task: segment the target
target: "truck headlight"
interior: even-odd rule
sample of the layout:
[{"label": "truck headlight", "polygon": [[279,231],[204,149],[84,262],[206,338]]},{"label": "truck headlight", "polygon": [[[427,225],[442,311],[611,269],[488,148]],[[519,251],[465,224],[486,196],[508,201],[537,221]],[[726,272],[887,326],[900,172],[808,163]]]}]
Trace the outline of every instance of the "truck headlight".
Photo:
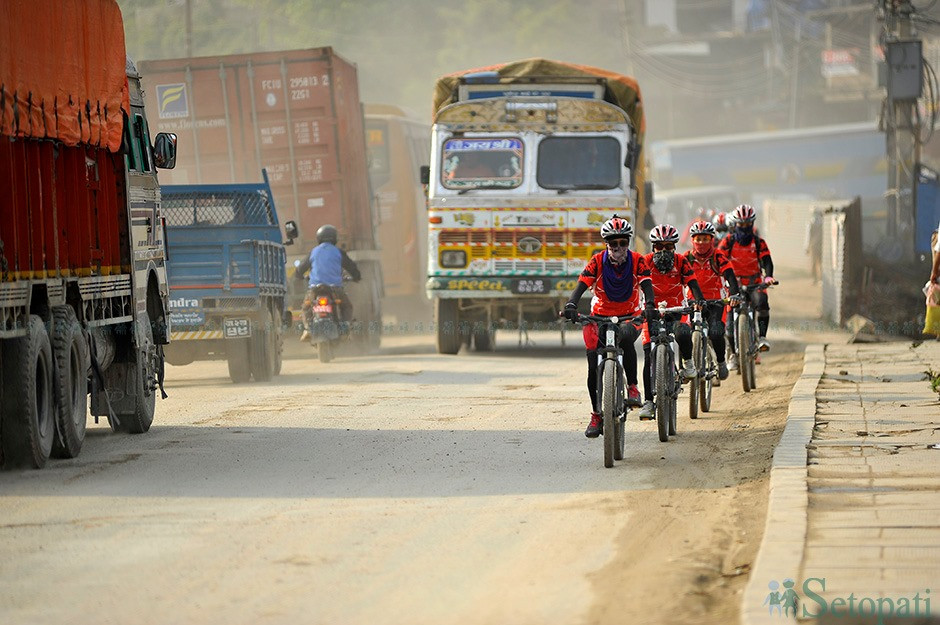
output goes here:
[{"label": "truck headlight", "polygon": [[444,268],[462,268],[467,266],[467,253],[463,250],[445,250],[440,252],[440,265]]}]

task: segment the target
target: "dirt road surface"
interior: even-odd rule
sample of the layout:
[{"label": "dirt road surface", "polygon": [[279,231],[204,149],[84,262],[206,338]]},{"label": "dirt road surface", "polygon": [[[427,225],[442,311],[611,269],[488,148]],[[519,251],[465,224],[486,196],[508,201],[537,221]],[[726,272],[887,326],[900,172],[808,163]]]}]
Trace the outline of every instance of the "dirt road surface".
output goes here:
[{"label": "dirt road surface", "polygon": [[770,457],[784,425],[790,389],[802,368],[803,327],[787,324],[786,292],[799,293],[799,280],[780,288],[774,348],[758,368],[758,390],[745,396],[735,375],[716,390],[712,412],[691,422],[681,395],[678,437],[660,444],[652,422],[628,421],[626,459],[610,470],[602,467],[602,442],[583,437],[588,410],[583,353],[579,345],[562,348],[557,333],[532,334],[535,344],[518,350],[514,335],[500,334],[496,353],[437,356],[429,335],[386,338],[380,353],[321,364],[315,358],[286,360],[283,374],[270,384],[232,385],[223,362],[168,368],[168,400],[159,403],[156,424],[146,436],[113,435],[105,424],[92,426],[79,459],[51,462],[44,471],[0,473],[0,623],[242,623],[405,624],[732,623],[763,528]]}]

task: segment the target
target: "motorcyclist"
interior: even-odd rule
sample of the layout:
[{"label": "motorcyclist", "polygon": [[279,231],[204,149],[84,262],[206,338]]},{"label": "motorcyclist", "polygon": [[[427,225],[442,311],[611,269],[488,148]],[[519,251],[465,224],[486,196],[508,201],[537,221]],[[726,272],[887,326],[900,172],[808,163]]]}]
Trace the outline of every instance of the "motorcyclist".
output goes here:
[{"label": "motorcyclist", "polygon": [[[602,316],[630,317],[635,315],[639,305],[639,290],[643,291],[648,314],[655,315],[653,307],[654,295],[649,276],[650,272],[643,255],[628,249],[634,234],[633,225],[628,221],[615,215],[601,226],[600,234],[607,244],[607,249],[594,255],[581,273],[577,284],[564,308],[563,315],[572,322],[578,318],[577,303],[588,288],[592,288],[591,313]],[[599,404],[597,393],[597,351],[598,341],[597,324],[584,325],[583,331],[588,367],[587,383],[592,409],[589,423],[585,431],[585,437],[594,438],[602,434],[603,422],[598,410]],[[624,352],[623,359],[628,385],[626,403],[631,406],[640,406],[640,396],[637,384],[637,357],[634,343],[640,331],[634,324],[621,325],[619,345]]]},{"label": "motorcyclist", "polygon": [[[756,212],[752,206],[742,203],[733,212],[735,226],[720,244],[719,249],[726,253],[740,285],[752,285],[761,283],[770,284],[776,283],[773,277],[773,264],[769,248],[765,240],[758,235],[754,227]],[[757,313],[758,347],[762,352],[771,349],[766,337],[769,324],[770,312],[768,297],[766,291],[754,291],[751,296]],[[734,327],[729,315],[726,330],[730,341],[729,346],[732,353],[729,357],[729,369],[737,369],[737,356],[734,352]]]},{"label": "motorcyclist", "polygon": [[[669,224],[660,224],[651,231],[649,237],[653,251],[646,255],[645,259],[650,268],[650,276],[652,281],[656,303],[663,303],[668,307],[682,306],[685,300],[684,288],[688,286],[700,306],[703,296],[691,265],[684,255],[676,254],[675,249],[680,235],[675,227]],[[692,358],[692,344],[691,329],[689,325],[681,322],[682,314],[670,313],[660,322],[672,324],[673,333],[678,343],[683,364],[680,374],[687,379],[693,378],[698,373]],[[654,415],[653,390],[651,376],[651,325],[649,320],[643,330],[644,367],[643,371],[644,389],[644,403],[639,415],[639,419],[652,419]]]},{"label": "motorcyclist", "polygon": [[[338,232],[334,226],[326,224],[318,229],[316,235],[318,245],[312,249],[307,259],[299,264],[295,270],[295,278],[301,278],[309,269],[309,290],[303,306],[305,320],[309,319],[309,312],[312,306],[312,291],[316,285],[327,285],[332,288],[335,300],[340,308],[340,321],[352,320],[353,307],[343,287],[343,271],[347,272],[355,283],[361,279],[360,269],[343,249],[337,248]],[[307,328],[300,340],[306,340],[309,336]]]},{"label": "motorcyclist", "polygon": [[[705,300],[718,300],[723,298],[725,289],[722,278],[727,285],[727,292],[736,297],[739,292],[737,281],[729,260],[726,254],[715,247],[716,229],[712,223],[704,220],[693,223],[689,231],[692,242],[692,249],[685,255],[691,264]],[[702,310],[703,317],[708,327],[708,334],[715,351],[718,367],[719,381],[728,378],[728,368],[726,362],[726,349],[724,316],[725,312],[724,304],[705,304]]]}]

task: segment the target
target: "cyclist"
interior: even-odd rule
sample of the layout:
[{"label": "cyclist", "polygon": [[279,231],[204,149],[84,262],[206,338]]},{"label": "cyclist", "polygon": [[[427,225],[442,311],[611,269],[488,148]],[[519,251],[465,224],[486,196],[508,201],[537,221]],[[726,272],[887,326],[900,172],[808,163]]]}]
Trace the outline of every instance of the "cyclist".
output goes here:
[{"label": "cyclist", "polygon": [[[654,295],[649,270],[643,255],[628,249],[634,234],[633,225],[628,221],[615,215],[601,226],[600,233],[607,244],[607,249],[594,255],[581,273],[577,284],[563,311],[565,318],[574,321],[578,318],[577,303],[588,288],[592,288],[591,315],[627,317],[635,315],[639,305],[639,290],[643,291],[649,314],[656,315],[652,308]],[[598,336],[596,324],[587,324],[583,329],[588,367],[587,383],[592,409],[589,423],[585,431],[585,437],[594,438],[602,433],[602,418],[598,411],[599,404],[597,394],[597,356]],[[626,403],[631,406],[640,406],[640,395],[637,386],[637,357],[634,343],[639,334],[636,325],[628,324],[621,327],[619,346],[624,350],[623,359],[628,385]]]},{"label": "cyclist", "polygon": [[[740,284],[749,286],[761,283],[774,283],[772,258],[766,241],[757,234],[754,227],[757,212],[750,205],[742,204],[735,209],[732,215],[736,226],[720,244],[719,249],[726,253]],[[751,296],[757,313],[758,345],[760,351],[770,350],[770,343],[765,339],[769,324],[770,311],[767,293],[763,291],[754,291]],[[737,356],[734,352],[734,329],[731,316],[729,314],[726,329],[729,338],[731,351],[728,364],[730,369],[737,369]]]},{"label": "cyclist", "polygon": [[[722,278],[727,286],[727,291],[733,296],[737,296],[739,292],[736,277],[726,254],[715,247],[716,229],[712,223],[704,220],[693,223],[689,231],[692,241],[692,249],[685,255],[692,266],[705,299],[718,300],[723,298],[725,289]],[[719,380],[725,380],[728,376],[728,368],[726,362],[726,351],[724,315],[724,307],[721,303],[704,305],[702,313],[708,328],[709,337],[715,351],[718,367]]]},{"label": "cyclist", "polygon": [[[677,255],[675,250],[680,234],[674,226],[667,224],[660,224],[651,231],[649,237],[653,251],[645,256],[649,268],[656,302],[664,302],[667,307],[681,306],[684,302],[684,287],[689,287],[698,303],[704,299],[691,265],[684,255]],[[682,376],[687,379],[694,378],[697,372],[692,357],[692,344],[691,329],[689,325],[681,322],[682,315],[671,313],[660,322],[672,324],[673,332],[679,346],[680,355],[683,361]],[[643,371],[644,389],[644,403],[638,417],[644,420],[653,418],[654,414],[653,391],[651,377],[651,333],[649,317],[643,333],[644,367]],[[647,310],[651,299],[646,298]]]},{"label": "cyclist", "polygon": [[712,218],[712,223],[716,231],[716,242],[720,242],[724,238],[727,233],[729,228],[728,224],[729,218],[729,214],[724,212],[719,212]]}]

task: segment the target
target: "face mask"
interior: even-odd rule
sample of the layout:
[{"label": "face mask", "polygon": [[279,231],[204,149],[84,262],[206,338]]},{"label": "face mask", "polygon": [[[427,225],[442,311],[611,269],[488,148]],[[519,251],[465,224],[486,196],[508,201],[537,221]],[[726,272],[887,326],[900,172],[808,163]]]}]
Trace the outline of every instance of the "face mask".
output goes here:
[{"label": "face mask", "polygon": [[612,264],[620,264],[625,261],[628,251],[628,247],[612,247],[608,246],[608,258]]},{"label": "face mask", "polygon": [[662,273],[666,273],[672,270],[675,262],[675,253],[671,250],[661,250],[653,253],[653,263],[657,270]]},{"label": "face mask", "polygon": [[692,246],[693,251],[694,255],[701,257],[707,256],[712,251],[713,247],[713,240],[709,240],[708,242],[697,242],[693,241]]},{"label": "face mask", "polygon": [[740,227],[736,228],[734,233],[736,241],[739,243],[747,243],[750,241],[753,234],[753,226],[749,225],[748,226]]}]

